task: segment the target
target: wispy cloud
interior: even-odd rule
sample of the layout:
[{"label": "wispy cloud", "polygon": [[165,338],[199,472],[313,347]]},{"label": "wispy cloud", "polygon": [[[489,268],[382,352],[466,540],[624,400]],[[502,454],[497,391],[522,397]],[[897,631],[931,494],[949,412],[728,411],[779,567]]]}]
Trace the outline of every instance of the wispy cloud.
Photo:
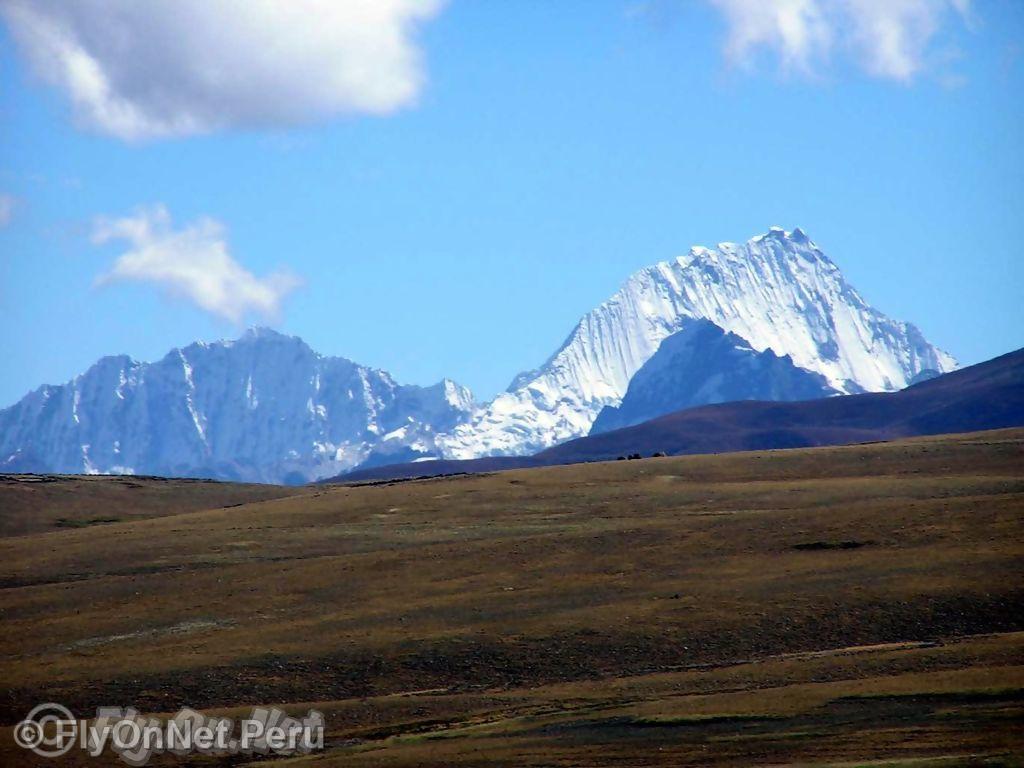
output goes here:
[{"label": "wispy cloud", "polygon": [[284,297],[301,283],[295,276],[282,271],[259,279],[240,264],[230,254],[223,225],[212,218],[203,218],[179,229],[173,227],[170,214],[163,205],[138,210],[134,216],[97,220],[92,239],[98,244],[120,241],[128,243],[128,250],[119,256],[111,269],[96,279],[99,285],[120,281],[148,282],[160,286],[170,294],[185,298],[207,312],[237,323],[253,313],[272,320],[279,315]]},{"label": "wispy cloud", "polygon": [[815,75],[835,55],[850,55],[867,74],[909,84],[927,68],[929,46],[944,25],[955,21],[970,22],[970,0],[709,0],[725,17],[729,26],[724,55],[733,66],[751,67],[759,53],[767,51],[776,54],[783,70]]},{"label": "wispy cloud", "polygon": [[819,0],[712,0],[713,4],[725,15],[729,26],[728,38],[725,44],[725,54],[731,65],[750,66],[758,49],[767,48],[776,52],[784,69],[808,72],[816,60],[827,54],[832,38],[832,27],[826,20]]},{"label": "wispy cloud", "polygon": [[418,27],[439,12],[444,0],[216,0],[1,0],[0,11],[40,76],[65,92],[71,101],[78,121],[88,127],[129,141],[198,134],[234,127],[251,128],[287,126],[344,113],[385,114],[414,103],[425,81],[424,68],[415,38]]}]

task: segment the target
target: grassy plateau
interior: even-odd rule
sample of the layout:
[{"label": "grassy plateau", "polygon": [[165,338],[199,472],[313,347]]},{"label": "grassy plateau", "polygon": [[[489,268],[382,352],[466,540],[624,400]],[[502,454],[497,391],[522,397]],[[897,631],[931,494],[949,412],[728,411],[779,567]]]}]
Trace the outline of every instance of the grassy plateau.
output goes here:
[{"label": "grassy plateau", "polygon": [[[1024,766],[1024,429],[838,447],[618,461],[387,483],[286,488],[144,478],[0,476],[0,766],[48,764],[13,745],[11,727],[39,702],[58,701],[84,717],[103,704],[169,714],[183,706],[239,716],[254,704],[275,704],[297,713],[319,708],[328,722],[325,751],[281,763],[323,766]],[[117,758],[71,751],[60,765],[113,765]],[[243,759],[193,755],[188,764],[238,764]]]}]

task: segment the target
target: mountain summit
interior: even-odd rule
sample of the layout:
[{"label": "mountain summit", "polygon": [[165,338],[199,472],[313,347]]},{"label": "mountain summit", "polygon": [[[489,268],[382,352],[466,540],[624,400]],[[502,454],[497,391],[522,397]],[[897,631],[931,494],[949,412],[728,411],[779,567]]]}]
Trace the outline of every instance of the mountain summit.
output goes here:
[{"label": "mountain summit", "polygon": [[508,390],[475,412],[470,420],[436,441],[446,459],[532,453],[565,440],[587,434],[603,407],[619,405],[635,373],[655,354],[663,340],[700,318],[745,341],[753,350],[789,357],[794,365],[822,377],[830,390],[845,394],[902,389],[923,372],[948,372],[957,366],[953,358],[928,342],[914,325],[893,320],[868,305],[819,247],[799,228],[790,232],[775,228],[742,244],[722,243],[716,248],[693,247],[685,256],[640,270],[611,298],[583,317],[561,347],[539,369],[518,375]]}]

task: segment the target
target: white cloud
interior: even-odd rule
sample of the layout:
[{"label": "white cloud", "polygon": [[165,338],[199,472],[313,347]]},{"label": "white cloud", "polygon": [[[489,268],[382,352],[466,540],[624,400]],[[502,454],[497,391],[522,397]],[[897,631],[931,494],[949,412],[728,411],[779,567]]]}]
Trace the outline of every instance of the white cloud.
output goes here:
[{"label": "white cloud", "polygon": [[105,0],[0,0],[0,11],[40,76],[63,90],[71,100],[78,121],[88,127],[129,141],[204,133],[229,128],[288,126],[344,113],[385,114],[414,103],[424,83],[424,70],[414,35],[419,25],[438,13],[444,0]]},{"label": "white cloud", "polygon": [[9,225],[13,217],[16,206],[16,200],[12,195],[6,194],[0,194],[0,228],[4,228]]},{"label": "white cloud", "polygon": [[300,283],[298,279],[287,273],[277,273],[258,279],[230,256],[223,225],[213,219],[204,218],[175,231],[170,215],[164,205],[138,210],[135,216],[116,219],[101,219],[96,224],[92,240],[98,244],[119,241],[126,241],[130,248],[118,257],[112,268],[97,279],[98,285],[118,281],[137,281],[157,284],[173,295],[186,298],[208,312],[238,323],[250,313],[273,319],[279,314],[283,298]]},{"label": "white cloud", "polygon": [[726,57],[733,65],[750,66],[758,52],[767,50],[777,54],[784,70],[816,71],[836,51],[851,53],[864,71],[873,76],[909,83],[926,69],[929,46],[943,25],[953,16],[969,21],[970,0],[709,0],[725,15],[729,29],[725,50]]},{"label": "white cloud", "polygon": [[826,52],[831,41],[832,31],[823,14],[820,0],[711,0],[725,15],[729,24],[729,35],[724,49],[728,60],[735,65],[748,65],[753,55],[760,48],[776,49],[784,68],[808,71],[814,60]]}]

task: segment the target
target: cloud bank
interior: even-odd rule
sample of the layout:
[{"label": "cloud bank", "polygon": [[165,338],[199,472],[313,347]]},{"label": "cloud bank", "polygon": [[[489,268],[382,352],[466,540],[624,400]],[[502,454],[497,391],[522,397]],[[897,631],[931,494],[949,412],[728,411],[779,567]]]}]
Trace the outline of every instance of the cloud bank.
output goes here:
[{"label": "cloud bank", "polygon": [[760,51],[768,51],[777,55],[783,71],[813,74],[835,52],[852,55],[861,68],[871,76],[909,83],[926,69],[929,45],[945,23],[958,18],[968,20],[971,0],[709,0],[726,18],[728,26],[725,54],[730,64],[749,68]]},{"label": "cloud bank", "polygon": [[414,103],[425,81],[424,68],[414,36],[419,26],[439,13],[441,0],[133,0],[0,0],[0,12],[40,77],[64,91],[72,103],[76,119],[84,126],[128,141],[202,134],[228,128],[260,128],[288,126],[345,113],[386,114]]},{"label": "cloud bank", "polygon": [[128,243],[129,249],[118,257],[112,268],[96,280],[101,285],[119,281],[147,282],[160,286],[171,295],[185,298],[207,312],[237,323],[252,313],[272,320],[279,315],[284,297],[299,285],[300,280],[287,273],[277,273],[259,279],[230,256],[223,225],[211,218],[203,218],[178,230],[173,229],[170,213],[160,205],[138,210],[135,216],[97,221],[92,240],[97,245],[121,240]]}]

